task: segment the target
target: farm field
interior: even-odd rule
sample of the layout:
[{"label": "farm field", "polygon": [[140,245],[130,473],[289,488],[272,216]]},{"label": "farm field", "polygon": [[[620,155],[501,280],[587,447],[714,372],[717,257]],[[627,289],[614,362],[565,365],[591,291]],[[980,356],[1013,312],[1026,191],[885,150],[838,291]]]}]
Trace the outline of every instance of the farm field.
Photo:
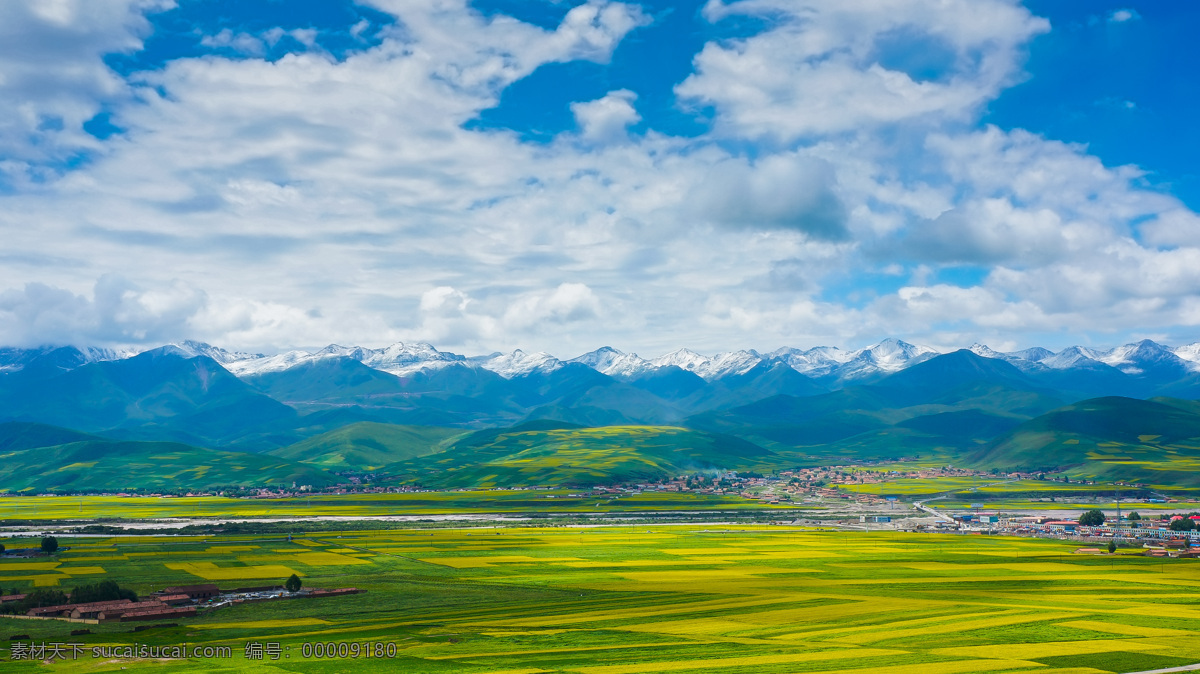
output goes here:
[{"label": "farm field", "polygon": [[244,517],[248,518],[413,516],[451,514],[508,514],[562,512],[631,512],[677,510],[697,510],[793,509],[803,507],[787,504],[771,505],[735,496],[664,492],[590,496],[579,490],[555,489],[551,490],[498,490],[352,494],[272,499],[246,499],[211,497],[32,496],[0,498],[0,520],[69,520],[107,518],[139,519]]},{"label": "farm field", "polygon": [[[1035,502],[1038,497],[1090,497],[1114,498],[1115,486],[1110,483],[1093,484],[1071,483],[1037,480],[1007,480],[1003,478],[976,476],[948,476],[932,478],[899,478],[883,482],[859,484],[838,484],[838,488],[849,492],[887,496],[926,497],[947,494],[949,498],[994,500],[999,499],[1015,499]],[[1200,494],[1197,490],[1175,487],[1153,486],[1152,491],[1183,499]],[[1124,499],[1140,490],[1130,487],[1121,487]]]},{"label": "farm field", "polygon": [[[1078,544],[1046,540],[924,534],[822,532],[796,528],[750,527],[491,528],[327,533],[295,538],[238,536],[60,539],[70,549],[54,560],[0,560],[3,587],[67,587],[106,578],[144,593],[167,585],[214,582],[226,587],[277,582],[295,571],[309,587],[357,586],[369,592],[349,597],[277,601],[232,607],[136,633],[130,623],[91,625],[0,618],[0,637],[27,633],[29,640],[111,646],[134,644],[230,647],[230,659],[153,662],[99,657],[41,666],[48,671],[91,672],[154,667],[158,671],[332,672],[355,671],[625,674],[645,672],[882,672],[886,674],[951,674],[977,672],[1099,673],[1132,671],[1200,663],[1200,561],[1071,554]],[[395,658],[304,659],[305,643],[395,644]],[[280,660],[246,660],[247,643],[280,643]],[[30,663],[3,659],[0,671],[30,671]],[[82,626],[94,634],[70,636]]]}]

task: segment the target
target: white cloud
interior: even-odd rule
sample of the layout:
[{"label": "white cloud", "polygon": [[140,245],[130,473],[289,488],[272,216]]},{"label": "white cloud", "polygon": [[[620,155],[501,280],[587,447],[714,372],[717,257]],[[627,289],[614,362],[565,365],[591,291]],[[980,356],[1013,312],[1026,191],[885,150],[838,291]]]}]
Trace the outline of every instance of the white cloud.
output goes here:
[{"label": "white cloud", "polygon": [[[1046,23],[1005,2],[849,2],[803,10],[779,1],[709,2],[704,15],[715,22],[735,13],[770,17],[766,32],[740,40],[706,45],[679,94],[715,108],[716,130],[695,139],[627,129],[641,121],[635,95],[622,89],[571,106],[580,129],[543,144],[524,143],[512,132],[463,127],[498,101],[506,86],[545,64],[577,59],[606,62],[622,38],[648,19],[628,3],[577,5],[553,30],[475,12],[462,0],[381,1],[375,5],[399,17],[377,45],[335,60],[317,48],[269,62],[253,56],[284,32],[221,33],[204,39],[240,54],[177,60],[122,82],[96,56],[106,50],[135,48],[146,27],[136,8],[117,11],[91,47],[57,57],[88,75],[50,75],[62,92],[46,98],[19,88],[9,111],[52,109],[60,98],[78,106],[77,120],[108,104],[123,133],[97,145],[95,160],[46,183],[21,183],[0,207],[0,342],[85,341],[116,344],[196,337],[229,346],[267,350],[335,341],[376,346],[401,338],[474,353],[515,347],[577,353],[605,343],[654,354],[686,343],[702,350],[868,342],[889,334],[944,342],[971,334],[1018,335],[1066,330],[1171,329],[1200,317],[1198,217],[1172,196],[1144,188],[1140,168],[1106,166],[1085,147],[976,124],[979,107],[1020,76],[1021,52]],[[958,286],[940,279],[945,266],[978,265],[983,280]],[[13,175],[24,175],[44,145],[1,154]],[[70,34],[87,15],[68,12],[32,20]],[[925,46],[938,58],[906,61]],[[877,130],[903,124],[895,137]],[[0,142],[23,143],[14,131]]]},{"label": "white cloud", "polygon": [[1118,9],[1110,13],[1107,20],[1111,23],[1123,23],[1141,18],[1139,13],[1132,9]]},{"label": "white cloud", "polygon": [[633,92],[626,90],[611,91],[603,97],[594,101],[572,103],[570,107],[580,129],[580,138],[592,143],[609,143],[627,140],[627,128],[642,119],[633,106],[637,96]]},{"label": "white cloud", "polygon": [[108,105],[116,105],[128,99],[129,85],[101,61],[104,54],[130,52],[139,49],[150,25],[143,14],[171,6],[169,0],[57,0],[41,2],[0,2],[0,158],[6,158],[4,172],[12,183],[23,184],[57,173],[57,165],[80,153],[100,150],[100,145],[82,126]]},{"label": "white cloud", "polygon": [[[780,0],[746,0],[730,3],[712,0],[705,6],[705,16],[716,22],[735,13],[769,18],[772,27],[761,34],[724,44],[710,42],[695,58],[696,72],[675,89],[681,97],[716,108],[718,127],[726,135],[788,142],[830,133],[871,131],[874,126],[932,117],[936,120],[968,121],[982,103],[994,97],[1020,74],[1021,48],[1030,38],[1048,29],[1048,23],[1029,14],[1026,9],[1001,0],[903,1],[852,0],[807,7]],[[914,50],[945,54],[941,61],[917,68],[904,62]]]}]

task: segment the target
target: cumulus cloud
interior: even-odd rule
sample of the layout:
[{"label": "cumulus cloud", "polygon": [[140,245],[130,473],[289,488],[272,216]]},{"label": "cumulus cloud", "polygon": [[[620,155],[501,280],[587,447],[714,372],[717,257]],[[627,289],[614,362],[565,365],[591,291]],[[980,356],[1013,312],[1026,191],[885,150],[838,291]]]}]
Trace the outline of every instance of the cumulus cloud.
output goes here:
[{"label": "cumulus cloud", "polygon": [[91,298],[41,283],[30,283],[19,289],[9,289],[0,294],[0,331],[9,343],[23,345],[50,343],[89,344],[119,344],[142,343],[148,340],[167,341],[186,331],[187,324],[208,303],[204,292],[179,281],[154,289],[141,288],[118,276],[106,275],[96,283]]},{"label": "cumulus cloud", "polygon": [[[870,130],[876,126],[929,117],[964,121],[1020,74],[1021,46],[1050,26],[1021,7],[1001,0],[910,1],[881,3],[865,0],[802,6],[778,0],[709,1],[703,14],[714,22],[736,14],[767,18],[773,27],[757,35],[728,43],[709,42],[695,58],[695,72],[676,88],[678,94],[699,104],[715,106],[720,129],[727,134],[786,142],[832,133]],[[937,49],[948,54],[936,77],[902,68],[903,58],[891,63],[880,50]]]},{"label": "cumulus cloud", "polygon": [[[632,91],[618,90],[570,106],[578,127],[542,144],[468,123],[499,101],[506,87],[545,65],[579,59],[605,63],[621,41],[649,19],[631,3],[589,2],[575,6],[551,29],[473,10],[465,0],[377,0],[371,4],[397,17],[373,45],[336,60],[320,50],[316,34],[231,30],[202,38],[219,54],[177,59],[122,80],[104,66],[100,53],[136,49],[146,34],[146,3],[63,3],[2,10],[62,49],[39,91],[17,76],[32,58],[0,46],[3,86],[0,169],[24,178],[1,197],[0,342],[145,343],[195,337],[230,346],[266,350],[335,341],[375,346],[402,338],[469,352],[518,347],[575,353],[605,343],[648,353],[676,348],[682,333],[695,348],[714,350],[871,341],[890,334],[943,342],[970,335],[1122,329],[1122,324],[1164,328],[1200,322],[1198,217],[1169,194],[1144,188],[1141,168],[1108,166],[1082,146],[978,124],[980,107],[1021,76],[1021,51],[1048,25],[1017,4],[995,0],[824,3],[807,9],[779,0],[710,1],[702,15],[714,23],[744,15],[767,19],[757,35],[706,44],[677,90],[681,103],[712,108],[713,130],[692,138],[663,134]],[[87,146],[94,159],[34,183],[30,168],[66,148]],[[102,107],[124,132],[102,142],[78,129]],[[940,273],[956,265],[979,266],[983,280],[950,285]],[[269,62],[260,56],[284,38],[314,46]]]},{"label": "cumulus cloud", "polygon": [[572,103],[570,107],[580,129],[580,138],[593,143],[610,143],[626,139],[628,127],[640,121],[641,117],[634,108],[633,104],[637,97],[635,93],[627,90],[611,91],[603,97],[594,101]]},{"label": "cumulus cloud", "polygon": [[549,292],[540,292],[527,294],[514,301],[505,313],[504,318],[506,324],[519,329],[530,329],[546,322],[561,323],[575,323],[597,318],[601,310],[599,301],[594,292],[586,285],[581,283],[565,282]]}]

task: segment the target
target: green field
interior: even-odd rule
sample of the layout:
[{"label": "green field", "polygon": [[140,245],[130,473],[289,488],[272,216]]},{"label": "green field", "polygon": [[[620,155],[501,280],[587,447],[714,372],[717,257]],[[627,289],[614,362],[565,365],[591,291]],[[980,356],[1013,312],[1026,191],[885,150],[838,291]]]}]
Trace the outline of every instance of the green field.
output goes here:
[{"label": "green field", "polygon": [[802,507],[788,504],[771,505],[735,496],[664,492],[624,493],[614,495],[592,496],[581,490],[469,490],[459,491],[317,495],[311,497],[250,499],[215,497],[36,496],[0,498],[0,521],[91,520],[100,518],[143,519],[194,517],[199,518],[295,518],[465,514],[519,514],[567,512],[614,513],[622,512],[787,509]]},{"label": "green field", "polygon": [[[70,549],[54,560],[0,560],[4,588],[64,587],[110,579],[143,592],[169,585],[212,581],[227,587],[275,582],[295,571],[309,587],[356,586],[369,593],[350,597],[279,601],[237,606],[136,633],[130,623],[91,625],[0,618],[0,635],[25,634],[34,641],[83,643],[86,647],[124,644],[230,646],[232,659],[148,662],[109,657],[41,666],[70,673],[154,667],[158,671],[340,672],[345,671],[630,674],[645,672],[882,672],[886,674],[950,674],[976,672],[1124,672],[1200,662],[1200,561],[1071,554],[1076,544],[1028,539],[881,533],[835,533],[779,527],[624,527],[620,528],[488,529],[328,533],[289,541],[276,537],[132,537],[62,540]],[[395,659],[303,659],[304,642],[395,643]],[[277,642],[290,658],[260,662],[245,659],[246,642]],[[32,664],[1,659],[0,670],[28,671]],[[83,627],[94,633],[72,637],[69,631]]]}]

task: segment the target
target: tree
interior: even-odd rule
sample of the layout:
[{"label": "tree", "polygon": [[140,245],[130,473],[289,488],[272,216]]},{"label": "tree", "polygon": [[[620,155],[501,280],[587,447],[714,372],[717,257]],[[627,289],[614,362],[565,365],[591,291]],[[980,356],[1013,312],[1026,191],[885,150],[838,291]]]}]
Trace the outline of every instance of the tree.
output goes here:
[{"label": "tree", "polygon": [[1110,554],[1115,553],[1117,546],[1114,540],[1110,540],[1108,543],[1107,549]]},{"label": "tree", "polygon": [[1130,521],[1140,521],[1142,518],[1138,512],[1134,511],[1128,515],[1127,519]]},{"label": "tree", "polygon": [[1182,518],[1182,519],[1170,521],[1169,530],[1179,532],[1195,530],[1196,524],[1194,521],[1188,518]]},{"label": "tree", "polygon": [[5,551],[5,546],[2,544],[0,544],[0,554],[3,554]]},{"label": "tree", "polygon": [[284,587],[290,592],[294,593],[300,590],[302,585],[302,581],[296,574],[292,574],[286,581]]},{"label": "tree", "polygon": [[57,537],[49,536],[42,539],[41,544],[41,550],[48,554],[54,554],[58,549],[58,542],[56,538]]},{"label": "tree", "polygon": [[131,590],[119,587],[115,581],[107,580],[96,584],[79,586],[70,593],[70,603],[74,604],[107,601],[114,601],[122,599],[128,599],[132,601],[137,601],[137,594]]},{"label": "tree", "polygon": [[1106,517],[1102,511],[1098,509],[1093,509],[1086,512],[1079,518],[1078,523],[1085,526],[1100,526],[1105,522]]}]

